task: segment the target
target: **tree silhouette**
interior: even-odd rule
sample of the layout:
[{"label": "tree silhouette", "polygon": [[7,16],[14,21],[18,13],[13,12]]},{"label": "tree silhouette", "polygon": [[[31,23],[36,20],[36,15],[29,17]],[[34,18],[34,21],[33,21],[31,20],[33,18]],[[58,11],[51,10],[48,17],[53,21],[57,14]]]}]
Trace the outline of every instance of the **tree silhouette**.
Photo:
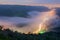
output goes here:
[{"label": "tree silhouette", "polygon": [[2,30],[3,26],[0,25],[0,30]]},{"label": "tree silhouette", "polygon": [[0,26],[0,40],[60,40],[60,33],[58,32],[59,33],[55,32],[50,31],[52,32],[47,32],[43,34],[33,34],[29,32],[28,34],[20,33],[19,33],[16,31],[14,32],[8,29],[2,30],[2,26]]}]

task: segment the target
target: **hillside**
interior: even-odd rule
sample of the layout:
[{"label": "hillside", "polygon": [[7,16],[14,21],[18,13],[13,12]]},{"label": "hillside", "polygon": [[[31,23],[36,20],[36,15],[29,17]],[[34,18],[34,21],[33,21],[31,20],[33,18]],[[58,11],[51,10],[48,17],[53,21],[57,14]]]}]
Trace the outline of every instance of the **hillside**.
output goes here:
[{"label": "hillside", "polygon": [[58,32],[49,32],[42,34],[32,34],[30,33],[26,34],[22,33],[18,33],[17,31],[14,32],[8,29],[2,30],[2,27],[0,25],[0,40],[60,40],[60,33]]},{"label": "hillside", "polygon": [[49,9],[47,7],[43,6],[31,6],[19,5],[0,5],[0,16],[6,16],[10,17],[14,16],[21,17],[25,17],[29,16],[27,13],[27,12],[32,11],[37,11],[41,12],[44,11],[48,11]]}]

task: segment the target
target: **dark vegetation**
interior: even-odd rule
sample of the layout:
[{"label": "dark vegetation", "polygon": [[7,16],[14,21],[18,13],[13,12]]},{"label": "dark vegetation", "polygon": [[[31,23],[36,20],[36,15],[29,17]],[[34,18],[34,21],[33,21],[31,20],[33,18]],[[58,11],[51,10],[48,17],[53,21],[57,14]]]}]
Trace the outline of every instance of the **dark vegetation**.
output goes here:
[{"label": "dark vegetation", "polygon": [[1,25],[0,27],[0,40],[60,40],[60,32],[48,32],[43,34],[37,33],[39,34],[34,34],[28,33],[30,34],[19,33],[16,31],[14,32],[8,29],[4,29],[3,31]]},{"label": "dark vegetation", "polygon": [[29,16],[27,12],[32,11],[40,11],[40,12],[44,11],[48,11],[49,9],[47,7],[43,6],[31,6],[19,5],[0,5],[0,16],[4,16],[13,17],[17,16],[18,17],[28,17]]}]

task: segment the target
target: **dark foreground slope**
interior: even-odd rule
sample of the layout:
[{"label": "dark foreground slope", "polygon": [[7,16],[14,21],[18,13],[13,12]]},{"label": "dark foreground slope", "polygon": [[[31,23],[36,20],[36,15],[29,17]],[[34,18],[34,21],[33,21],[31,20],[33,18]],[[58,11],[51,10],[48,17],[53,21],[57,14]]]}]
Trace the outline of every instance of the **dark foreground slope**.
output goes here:
[{"label": "dark foreground slope", "polygon": [[14,32],[8,29],[2,30],[2,27],[0,27],[0,40],[60,40],[60,33],[58,32],[49,32],[42,34],[32,34],[28,33],[30,34],[26,34],[22,33],[24,34],[20,33],[16,32],[17,31]]}]

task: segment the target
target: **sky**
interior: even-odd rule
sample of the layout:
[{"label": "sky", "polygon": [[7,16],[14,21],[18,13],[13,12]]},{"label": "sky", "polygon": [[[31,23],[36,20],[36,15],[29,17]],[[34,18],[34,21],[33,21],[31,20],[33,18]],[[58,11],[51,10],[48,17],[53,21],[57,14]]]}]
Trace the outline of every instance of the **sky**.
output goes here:
[{"label": "sky", "polygon": [[34,3],[39,4],[60,4],[60,0],[0,0],[0,4],[32,4]]}]

